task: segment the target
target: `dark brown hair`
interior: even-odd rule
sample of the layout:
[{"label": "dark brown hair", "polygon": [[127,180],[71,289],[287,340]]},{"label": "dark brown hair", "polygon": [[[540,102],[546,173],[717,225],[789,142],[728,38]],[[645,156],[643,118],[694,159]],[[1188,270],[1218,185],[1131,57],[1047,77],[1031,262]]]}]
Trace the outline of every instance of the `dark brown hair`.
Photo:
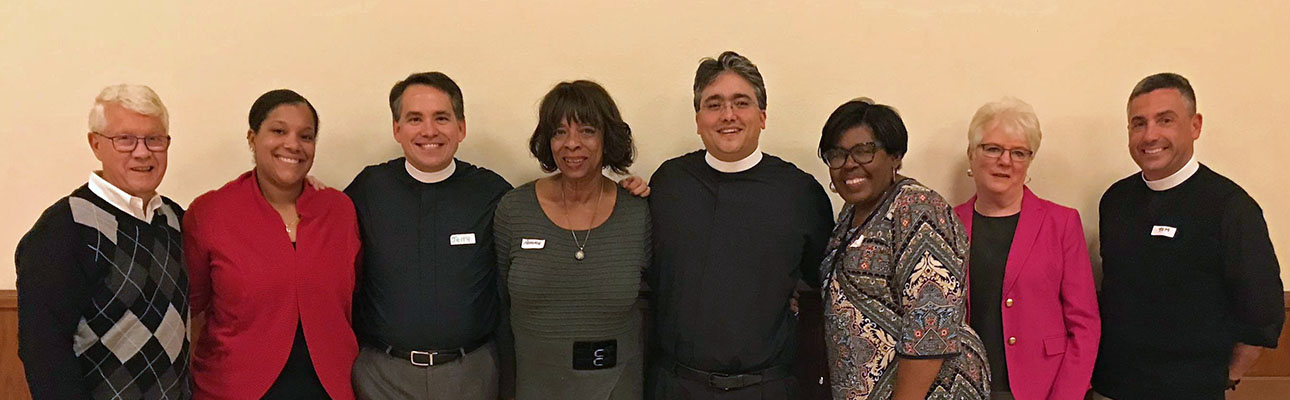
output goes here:
[{"label": "dark brown hair", "polygon": [[594,82],[585,80],[559,83],[545,95],[539,107],[539,121],[529,141],[530,152],[537,158],[543,170],[550,173],[557,169],[551,147],[551,139],[562,122],[575,122],[594,127],[603,133],[602,167],[606,167],[619,174],[627,174],[628,168],[633,162],[635,151],[629,125],[624,122],[614,100],[602,86]]}]

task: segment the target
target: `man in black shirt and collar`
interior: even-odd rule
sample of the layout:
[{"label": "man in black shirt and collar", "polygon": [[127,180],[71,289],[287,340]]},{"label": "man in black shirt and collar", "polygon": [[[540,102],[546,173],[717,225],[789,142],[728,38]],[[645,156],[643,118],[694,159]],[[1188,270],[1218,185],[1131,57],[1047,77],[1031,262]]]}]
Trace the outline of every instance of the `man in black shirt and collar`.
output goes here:
[{"label": "man in black shirt and collar", "polygon": [[1099,208],[1101,249],[1104,273],[1101,298],[1102,338],[1092,383],[1096,399],[1224,399],[1224,388],[1232,388],[1256,361],[1261,347],[1275,348],[1284,320],[1284,303],[1278,265],[1260,207],[1239,185],[1196,161],[1192,146],[1201,134],[1202,116],[1197,112],[1194,91],[1186,79],[1176,74],[1162,73],[1143,78],[1132,91],[1128,105],[1129,152],[1142,171],[1114,183],[1102,197]]},{"label": "man in black shirt and collar", "polygon": [[789,302],[799,279],[818,287],[819,265],[832,223],[832,210],[826,194],[815,179],[784,160],[761,152],[757,141],[766,121],[766,90],[757,67],[741,55],[727,51],[715,59],[704,59],[697,70],[693,89],[697,130],[706,148],[663,162],[651,179],[650,209],[653,222],[654,262],[645,274],[654,295],[655,328],[653,362],[647,377],[647,397],[654,399],[769,399],[796,398],[797,384],[789,369],[794,359],[796,320]]},{"label": "man in black shirt and collar", "polygon": [[353,370],[356,395],[366,399],[498,399],[500,383],[502,394],[513,391],[513,377],[507,368],[500,368],[494,334],[501,320],[491,222],[496,204],[512,186],[494,172],[453,158],[467,132],[461,90],[453,80],[439,72],[413,74],[393,87],[389,97],[393,120],[393,136],[403,149],[405,157],[366,167],[345,190],[355,204],[363,243],[363,260],[355,302],[354,327],[362,348]]}]

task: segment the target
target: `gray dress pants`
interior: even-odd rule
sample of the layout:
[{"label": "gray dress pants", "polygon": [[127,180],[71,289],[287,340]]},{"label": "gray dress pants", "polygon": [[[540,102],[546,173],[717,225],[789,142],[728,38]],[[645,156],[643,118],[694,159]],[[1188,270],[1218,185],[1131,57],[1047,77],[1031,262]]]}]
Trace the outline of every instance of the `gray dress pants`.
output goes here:
[{"label": "gray dress pants", "polygon": [[429,367],[414,366],[408,360],[396,358],[376,349],[362,347],[353,367],[353,386],[358,399],[386,400],[391,399],[497,400],[498,396],[498,379],[497,352],[495,342],[490,342],[455,361]]}]

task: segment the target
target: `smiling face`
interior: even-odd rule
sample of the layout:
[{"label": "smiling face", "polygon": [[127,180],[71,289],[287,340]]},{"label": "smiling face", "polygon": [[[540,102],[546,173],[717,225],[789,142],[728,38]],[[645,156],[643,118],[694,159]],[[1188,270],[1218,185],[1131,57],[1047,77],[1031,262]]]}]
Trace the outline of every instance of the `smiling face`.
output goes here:
[{"label": "smiling face", "polygon": [[[893,182],[896,168],[899,164],[900,158],[891,155],[878,146],[872,160],[864,164],[859,164],[849,156],[841,167],[829,169],[831,180],[837,192],[846,203],[856,205],[863,210],[872,209],[882,194]],[[850,149],[861,144],[875,142],[875,137],[871,129],[862,125],[845,130],[833,148]]]},{"label": "smiling face", "polygon": [[426,172],[440,171],[451,163],[460,143],[466,135],[466,122],[454,112],[449,95],[441,90],[430,86],[415,84],[408,87],[401,95],[399,117],[393,124],[394,138],[402,147],[407,160],[417,169]]},{"label": "smiling face", "polygon": [[740,160],[750,155],[758,146],[760,131],[765,128],[766,114],[758,105],[754,87],[746,80],[734,72],[722,72],[701,91],[699,109],[696,115],[697,130],[708,152],[719,160],[731,162]]},{"label": "smiling face", "polygon": [[102,178],[118,188],[133,196],[147,200],[153,198],[167,168],[167,151],[151,151],[145,145],[143,140],[138,140],[136,146],[130,151],[117,151],[109,138],[124,135],[131,135],[141,138],[151,136],[163,136],[167,133],[159,118],[134,112],[115,103],[108,103],[103,105],[107,123],[102,132],[88,134],[89,142],[95,156],[102,164]]},{"label": "smiling face", "polygon": [[600,174],[603,160],[603,131],[593,126],[567,120],[562,121],[551,137],[551,150],[557,168],[564,177],[576,180]]},{"label": "smiling face", "polygon": [[1181,169],[1192,157],[1194,141],[1198,139],[1201,132],[1202,118],[1200,114],[1192,112],[1190,106],[1177,89],[1167,88],[1155,90],[1132,99],[1128,106],[1129,137],[1128,146],[1132,158],[1142,169],[1144,177],[1149,180],[1158,180],[1169,176]]},{"label": "smiling face", "polygon": [[284,103],[271,110],[257,131],[249,131],[247,139],[253,151],[256,170],[260,180],[281,187],[293,187],[302,184],[310,169],[314,158],[316,137],[316,128],[311,110],[304,103]]},{"label": "smiling face", "polygon": [[[1012,157],[1013,150],[1030,150],[1030,146],[1024,135],[1009,128],[1005,125],[996,122],[989,124],[982,135],[980,144],[969,152],[970,165],[973,172],[972,177],[978,194],[990,196],[1001,196],[1008,199],[1020,198],[1031,159],[1019,160]],[[997,158],[988,156],[982,147],[998,147],[1006,150]]]}]

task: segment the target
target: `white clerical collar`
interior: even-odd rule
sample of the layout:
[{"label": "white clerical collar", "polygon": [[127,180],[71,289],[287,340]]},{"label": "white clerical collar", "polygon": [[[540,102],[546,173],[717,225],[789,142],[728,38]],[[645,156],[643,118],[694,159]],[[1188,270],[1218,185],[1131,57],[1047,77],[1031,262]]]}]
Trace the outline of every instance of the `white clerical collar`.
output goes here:
[{"label": "white clerical collar", "polygon": [[1194,154],[1192,158],[1178,171],[1167,177],[1155,181],[1147,180],[1143,174],[1143,180],[1150,189],[1154,191],[1164,191],[1175,187],[1182,183],[1195,174],[1199,168],[1199,164]]},{"label": "white clerical collar", "polygon": [[124,212],[146,222],[150,222],[156,211],[163,203],[160,195],[155,195],[150,199],[146,201],[142,198],[133,196],[107,181],[100,176],[101,171],[94,171],[89,175],[88,186],[92,192],[112,205]]},{"label": "white clerical collar", "polygon": [[722,161],[713,156],[710,152],[705,151],[705,160],[709,166],[723,173],[734,173],[746,171],[754,167],[762,160],[763,156],[759,146],[750,155],[740,160],[731,162]]},{"label": "white clerical collar", "polygon": [[450,162],[448,166],[438,171],[432,172],[428,172],[422,171],[413,166],[410,162],[405,160],[405,167],[408,173],[416,180],[423,183],[437,183],[448,179],[455,171],[455,159]]}]

